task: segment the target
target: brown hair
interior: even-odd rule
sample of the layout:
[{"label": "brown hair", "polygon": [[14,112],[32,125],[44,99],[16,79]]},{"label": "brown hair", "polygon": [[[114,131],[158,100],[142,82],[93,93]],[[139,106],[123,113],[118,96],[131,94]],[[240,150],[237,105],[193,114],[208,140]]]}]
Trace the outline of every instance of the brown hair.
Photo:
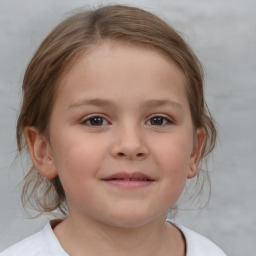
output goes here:
[{"label": "brown hair", "polygon": [[[162,20],[153,14],[138,8],[120,5],[109,5],[93,10],[81,11],[73,15],[62,22],[52,31],[42,43],[34,55],[29,64],[25,73],[23,83],[23,102],[17,124],[17,129],[16,134],[19,153],[27,146],[24,136],[24,128],[27,126],[35,126],[41,132],[47,136],[47,129],[56,94],[57,84],[58,80],[65,70],[79,57],[81,53],[94,47],[105,40],[111,40],[143,46],[153,47],[164,53],[177,63],[185,75],[187,80],[186,91],[190,107],[193,123],[195,128],[204,128],[206,132],[206,141],[203,148],[202,157],[204,157],[212,151],[214,147],[216,139],[216,130],[212,119],[204,99],[203,84],[203,73],[200,63],[195,55],[179,34],[175,30]],[[65,194],[58,177],[51,179],[47,179],[41,176],[33,165],[24,179],[25,183],[23,189],[22,198],[24,204],[28,202],[36,206],[37,210],[45,212],[50,212],[58,208],[65,213]]]}]

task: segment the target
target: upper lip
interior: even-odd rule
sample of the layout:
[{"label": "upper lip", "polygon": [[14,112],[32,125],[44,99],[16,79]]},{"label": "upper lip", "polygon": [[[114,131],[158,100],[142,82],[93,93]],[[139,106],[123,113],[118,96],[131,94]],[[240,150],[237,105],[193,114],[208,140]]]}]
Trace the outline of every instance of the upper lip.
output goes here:
[{"label": "upper lip", "polygon": [[145,174],[138,172],[129,173],[125,172],[119,172],[103,178],[102,180],[140,180],[155,181],[155,179]]}]

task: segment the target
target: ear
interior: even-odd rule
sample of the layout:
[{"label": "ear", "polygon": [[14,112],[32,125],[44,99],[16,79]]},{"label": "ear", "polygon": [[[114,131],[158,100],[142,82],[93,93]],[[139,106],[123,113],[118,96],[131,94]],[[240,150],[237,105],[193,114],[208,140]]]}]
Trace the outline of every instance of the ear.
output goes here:
[{"label": "ear", "polygon": [[27,126],[29,127],[25,127],[25,134],[29,148],[32,161],[39,172],[45,177],[51,179],[57,176],[57,173],[53,159],[50,145],[49,143],[43,134],[39,132],[37,128],[32,126]]},{"label": "ear", "polygon": [[204,145],[206,134],[205,130],[202,128],[198,128],[194,139],[194,146],[193,151],[190,157],[190,166],[187,178],[192,178],[196,176],[197,174],[197,168],[199,164],[201,157],[201,153]]}]

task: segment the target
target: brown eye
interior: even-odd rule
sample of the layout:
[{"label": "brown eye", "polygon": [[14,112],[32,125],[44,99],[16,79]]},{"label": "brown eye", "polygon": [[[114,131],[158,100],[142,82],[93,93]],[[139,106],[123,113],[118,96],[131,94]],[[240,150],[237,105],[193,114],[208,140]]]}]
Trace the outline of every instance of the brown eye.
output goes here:
[{"label": "brown eye", "polygon": [[150,125],[159,126],[167,125],[167,124],[171,123],[171,121],[164,117],[158,116],[156,116],[152,118],[149,120]]},{"label": "brown eye", "polygon": [[108,124],[107,120],[104,118],[100,116],[95,116],[91,117],[83,121],[82,124],[90,126],[100,126]]},{"label": "brown eye", "polygon": [[152,118],[150,121],[151,125],[162,125],[163,123],[163,118],[161,117],[154,117],[156,118]]},{"label": "brown eye", "polygon": [[101,126],[103,123],[103,119],[100,117],[94,117],[89,119],[90,125],[97,126]]}]

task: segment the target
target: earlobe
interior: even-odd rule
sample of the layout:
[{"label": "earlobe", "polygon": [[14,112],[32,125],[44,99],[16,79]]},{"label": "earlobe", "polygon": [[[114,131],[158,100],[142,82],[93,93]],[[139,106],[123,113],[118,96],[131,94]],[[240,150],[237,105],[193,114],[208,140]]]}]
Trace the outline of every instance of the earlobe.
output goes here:
[{"label": "earlobe", "polygon": [[51,149],[49,143],[43,134],[39,132],[37,128],[32,126],[28,126],[30,127],[25,127],[25,134],[29,148],[30,152],[31,158],[37,170],[45,177],[51,179],[57,176],[57,173],[53,159]]},{"label": "earlobe", "polygon": [[194,145],[193,151],[190,157],[190,166],[189,171],[187,177],[188,179],[195,177],[197,174],[197,170],[201,157],[202,150],[204,146],[206,133],[204,129],[202,128],[198,128],[196,132],[195,140]]}]

